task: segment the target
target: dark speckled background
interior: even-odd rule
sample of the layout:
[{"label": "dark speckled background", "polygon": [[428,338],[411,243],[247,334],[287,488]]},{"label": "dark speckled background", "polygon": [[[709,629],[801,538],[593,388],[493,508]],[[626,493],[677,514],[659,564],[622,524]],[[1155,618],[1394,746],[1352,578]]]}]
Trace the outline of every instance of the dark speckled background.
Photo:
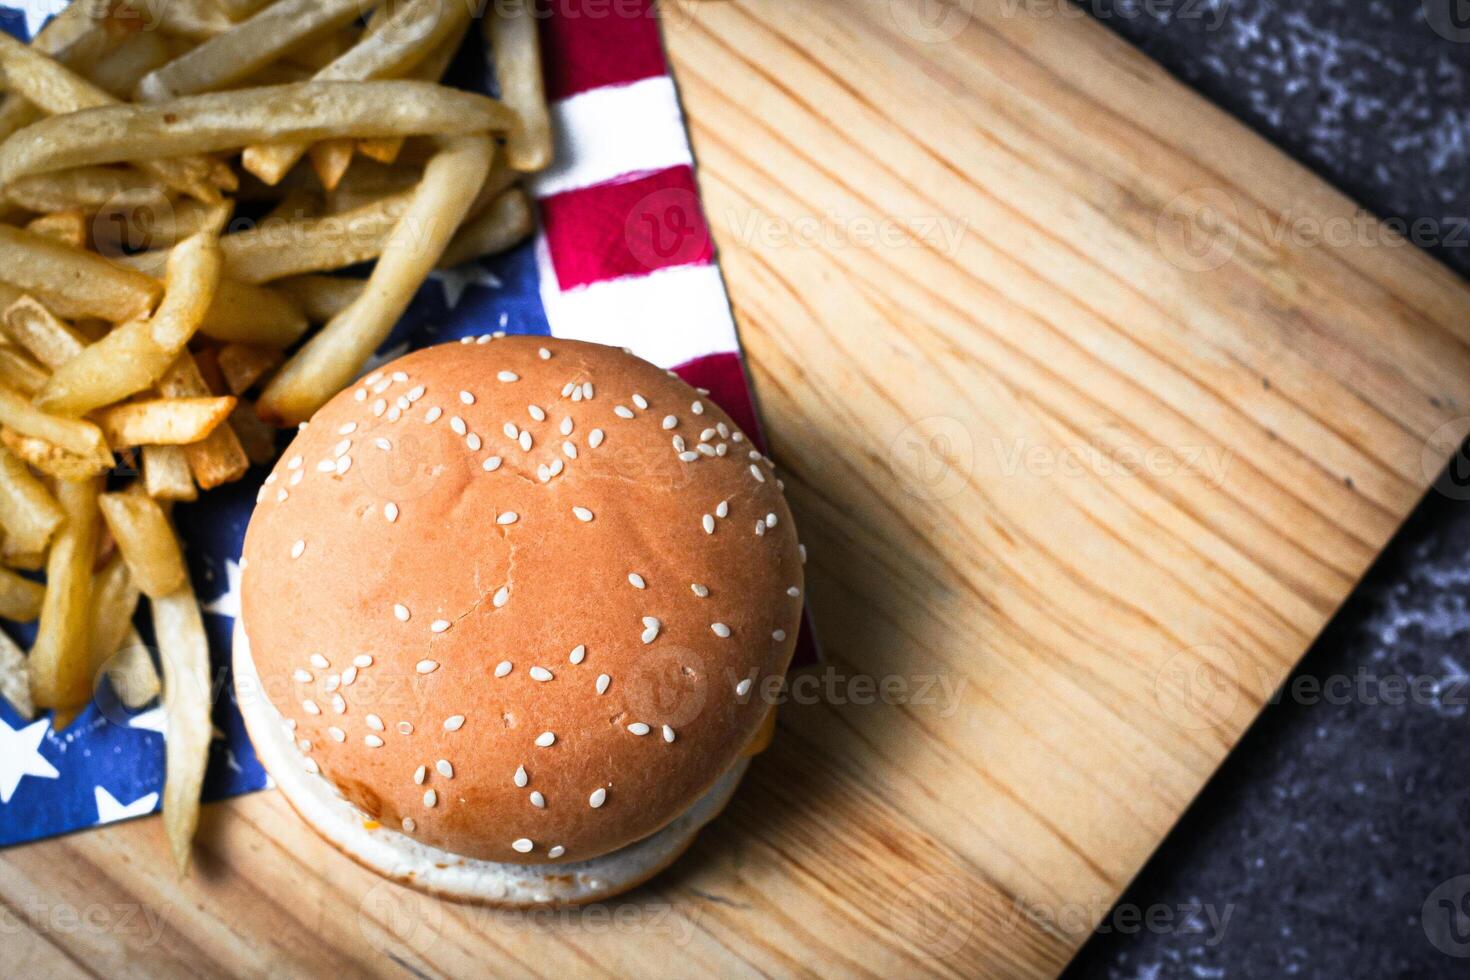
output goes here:
[{"label": "dark speckled background", "polygon": [[[1071,967],[1071,976],[1121,978],[1470,977],[1470,876],[1470,835],[1470,494],[1470,485],[1446,481],[1427,498],[1300,666],[1297,685],[1339,677],[1345,696],[1283,696],[1257,723],[1124,897],[1121,905],[1177,924],[1157,929],[1106,929],[1095,936]],[[1175,73],[1371,210],[1402,219],[1428,219],[1424,245],[1464,277],[1470,270],[1470,0],[1083,0],[1082,5]],[[1391,704],[1396,678],[1417,678],[1418,690]]]}]

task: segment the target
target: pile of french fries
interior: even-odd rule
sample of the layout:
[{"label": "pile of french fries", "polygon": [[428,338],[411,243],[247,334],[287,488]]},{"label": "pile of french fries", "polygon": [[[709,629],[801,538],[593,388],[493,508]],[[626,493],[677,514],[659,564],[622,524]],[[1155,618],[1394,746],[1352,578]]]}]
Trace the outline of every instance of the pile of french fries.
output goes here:
[{"label": "pile of french fries", "polygon": [[[444,86],[440,80],[475,20],[476,0],[176,0],[144,7],[141,0],[77,0],[26,45],[0,34],[0,578],[0,617],[39,623],[28,654],[0,633],[0,694],[26,715],[48,708],[61,728],[90,701],[101,674],[129,707],[158,695],[160,679],[131,621],[142,596],[150,603],[167,725],[165,824],[179,869],[186,867],[211,735],[212,682],[205,633],[169,509],[274,458],[274,427],[298,424],[357,376],[430,273],[511,247],[532,232],[533,210],[518,180],[550,163],[552,147],[532,8],[499,2],[479,18],[498,78],[501,100]],[[371,261],[366,279],[330,274]]]}]

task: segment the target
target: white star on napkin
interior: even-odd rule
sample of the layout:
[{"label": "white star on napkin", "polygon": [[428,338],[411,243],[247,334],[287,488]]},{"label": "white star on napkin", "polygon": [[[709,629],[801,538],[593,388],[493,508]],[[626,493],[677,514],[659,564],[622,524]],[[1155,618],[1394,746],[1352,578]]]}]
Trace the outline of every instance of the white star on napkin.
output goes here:
[{"label": "white star on napkin", "polygon": [[447,306],[452,310],[457,307],[465,290],[471,285],[491,289],[502,287],[502,281],[474,260],[449,269],[437,269],[430,273],[428,278],[441,284]]},{"label": "white star on napkin", "polygon": [[240,614],[240,603],[239,590],[241,579],[241,574],[238,561],[226,559],[227,588],[219,595],[202,605],[203,611],[210,614],[234,618],[238,618]]},{"label": "white star on napkin", "polygon": [[27,35],[33,39],[36,34],[52,16],[58,13],[67,6],[70,0],[25,0],[22,6],[22,12],[25,18]]},{"label": "white star on napkin", "polygon": [[23,728],[13,730],[4,720],[0,718],[0,803],[9,803],[23,777],[28,776],[51,779],[59,778],[59,771],[39,753],[39,747],[50,727],[50,720],[43,718]]},{"label": "white star on napkin", "polygon": [[148,814],[152,812],[158,800],[158,792],[149,793],[129,804],[122,804],[106,789],[100,785],[94,787],[94,794],[98,815],[97,824],[106,824]]}]

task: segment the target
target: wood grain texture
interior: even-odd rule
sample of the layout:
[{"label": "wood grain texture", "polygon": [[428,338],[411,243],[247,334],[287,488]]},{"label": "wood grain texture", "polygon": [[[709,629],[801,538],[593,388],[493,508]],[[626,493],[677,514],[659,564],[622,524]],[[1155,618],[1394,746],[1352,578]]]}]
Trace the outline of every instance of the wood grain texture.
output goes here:
[{"label": "wood grain texture", "polygon": [[[701,182],[771,440],[810,552],[810,597],[830,663],[783,710],[775,746],[757,761],[735,802],[673,871],[608,909],[530,917],[444,905],[376,880],[315,840],[271,792],[206,809],[197,873],[175,882],[155,819],[0,854],[0,912],[22,925],[0,957],[55,975],[583,974],[1044,976],[1056,973],[1178,817],[1470,428],[1470,293],[1461,281],[1360,217],[1355,207],[1095,24],[1051,5],[985,0],[945,7],[905,0],[734,0],[682,8],[666,29],[701,168]],[[92,903],[153,911],[162,928],[63,929],[47,912]],[[1312,232],[1348,229],[1325,245]]]}]

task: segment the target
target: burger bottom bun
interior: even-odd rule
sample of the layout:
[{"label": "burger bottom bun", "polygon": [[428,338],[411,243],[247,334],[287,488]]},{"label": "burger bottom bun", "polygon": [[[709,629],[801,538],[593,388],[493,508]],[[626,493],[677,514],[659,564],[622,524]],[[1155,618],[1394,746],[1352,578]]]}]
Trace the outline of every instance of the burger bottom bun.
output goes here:
[{"label": "burger bottom bun", "polygon": [[393,829],[377,824],[342,796],[326,778],[306,771],[304,757],[285,727],[283,718],[263,693],[241,620],[235,621],[233,666],[240,710],[260,762],[293,808],[319,835],[357,863],[393,881],[446,899],[512,908],[578,905],[611,898],[644,882],[674,862],[689,847],[699,830],[724,809],[749,764],[743,758],[681,815],[652,835],[605,856],[577,862],[519,865],[473,859],[427,845]]}]

